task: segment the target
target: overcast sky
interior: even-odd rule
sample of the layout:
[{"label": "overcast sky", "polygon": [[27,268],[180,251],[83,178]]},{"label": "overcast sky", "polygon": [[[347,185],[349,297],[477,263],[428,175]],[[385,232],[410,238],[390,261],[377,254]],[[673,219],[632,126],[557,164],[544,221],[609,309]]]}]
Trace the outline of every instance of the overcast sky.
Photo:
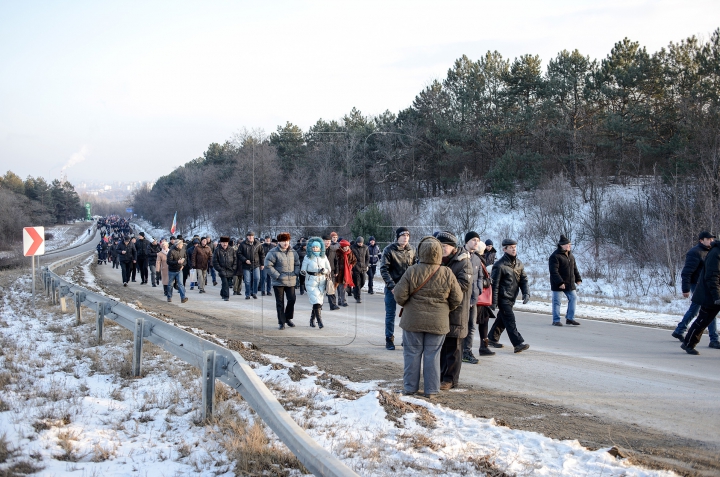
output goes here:
[{"label": "overcast sky", "polygon": [[474,61],[492,49],[511,59],[526,53],[541,55],[543,66],[562,49],[576,49],[594,59],[604,58],[616,42],[626,36],[653,51],[694,34],[707,39],[720,24],[720,0],[671,1],[613,0],[596,1],[312,1],[119,1],[60,1],[0,0],[0,172],[11,170],[23,177],[30,175],[56,179],[64,167],[71,182],[86,180],[152,180],[201,155],[211,142],[223,142],[242,128],[263,128],[268,134],[289,120],[305,130],[319,119],[339,119],[355,106],[367,116],[409,107],[417,93],[434,79],[442,79],[455,59],[465,54]]}]

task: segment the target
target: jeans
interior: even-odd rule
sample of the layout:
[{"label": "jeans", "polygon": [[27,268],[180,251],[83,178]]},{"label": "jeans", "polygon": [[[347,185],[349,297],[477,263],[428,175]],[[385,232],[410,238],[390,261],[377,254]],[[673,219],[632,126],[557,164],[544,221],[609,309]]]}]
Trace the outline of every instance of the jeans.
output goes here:
[{"label": "jeans", "polygon": [[260,291],[265,293],[269,295],[272,291],[271,280],[268,269],[264,268],[260,272]]},{"label": "jeans", "polygon": [[374,276],[376,273],[377,265],[370,265],[368,268],[367,274],[368,278],[368,292],[372,292],[373,290],[373,280]]},{"label": "jeans", "polygon": [[553,322],[560,322],[560,311],[562,294],[564,293],[568,300],[568,304],[566,314],[566,320],[574,320],[577,296],[574,290],[564,291],[553,291],[552,308],[552,316]]},{"label": "jeans", "polygon": [[150,274],[151,282],[153,286],[156,286],[157,282],[156,277],[156,267],[154,263],[150,264],[152,265],[149,265]]},{"label": "jeans", "polygon": [[204,291],[205,289],[205,284],[207,277],[207,270],[205,269],[196,269],[196,272],[198,287],[200,291]]},{"label": "jeans", "polygon": [[344,284],[337,284],[337,289],[338,305],[343,305],[347,304],[346,297],[346,285]]},{"label": "jeans", "polygon": [[405,392],[417,392],[419,387],[421,364],[423,369],[424,390],[425,394],[439,394],[440,378],[440,352],[446,336],[428,333],[403,331],[403,347],[404,367],[403,386]]},{"label": "jeans", "polygon": [[170,271],[168,274],[168,295],[167,293],[168,298],[172,298],[173,290],[173,282],[176,282],[181,299],[185,299],[185,289],[181,279],[181,271],[174,272]]},{"label": "jeans", "polygon": [[257,295],[259,282],[260,282],[260,271],[259,267],[251,269],[247,269],[243,268],[243,279],[245,283],[245,296]]},{"label": "jeans", "polygon": [[475,329],[476,325],[477,309],[477,305],[473,304],[470,308],[469,314],[468,329],[468,334],[465,339],[464,337],[462,349],[463,353],[468,353],[472,351]]},{"label": "jeans", "polygon": [[715,318],[720,311],[720,305],[712,305],[710,306],[701,306],[697,319],[692,324],[688,333],[685,337],[684,344],[689,348],[694,349],[696,345],[700,342],[702,334],[708,325],[715,322]]},{"label": "jeans", "polygon": [[216,273],[215,269],[212,266],[210,269],[210,274],[212,278],[212,282],[215,284],[217,282]]},{"label": "jeans", "polygon": [[[278,324],[282,325],[293,319],[294,313],[294,307],[296,299],[295,291],[295,287],[274,286]],[[285,304],[285,296],[287,296],[287,304]]]},{"label": "jeans", "polygon": [[446,337],[443,343],[440,354],[440,364],[441,382],[451,382],[455,387],[458,383],[462,362],[462,339],[455,337]]},{"label": "jeans", "polygon": [[[701,306],[691,302],[691,303],[682,320],[678,324],[675,330],[675,333],[681,334],[685,333],[693,319],[698,316]],[[711,342],[719,341],[717,330],[717,325],[716,320],[712,320],[707,327]],[[695,291],[696,287],[695,283],[690,285],[691,297]]]},{"label": "jeans", "polygon": [[396,303],[393,292],[387,288],[385,288],[385,333],[386,339],[390,338],[394,336],[394,332],[396,312],[397,303]]},{"label": "jeans", "polygon": [[497,305],[497,317],[489,333],[489,339],[493,341],[497,342],[502,334],[506,329],[511,342],[515,347],[521,344],[525,341],[517,329],[515,316],[512,303],[502,302]]}]

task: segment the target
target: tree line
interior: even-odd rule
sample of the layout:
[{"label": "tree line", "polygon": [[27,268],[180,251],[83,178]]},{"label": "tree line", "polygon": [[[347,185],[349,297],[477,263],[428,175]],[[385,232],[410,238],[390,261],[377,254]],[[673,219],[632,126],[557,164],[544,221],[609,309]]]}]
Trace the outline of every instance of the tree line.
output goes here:
[{"label": "tree line", "polygon": [[73,186],[67,181],[62,182],[56,179],[49,183],[41,177],[34,178],[29,175],[24,181],[10,170],[5,175],[0,177],[0,242],[7,245],[22,238],[22,228],[29,226],[46,226],[66,223],[70,220],[84,217],[85,210]]},{"label": "tree line", "polygon": [[[319,120],[306,131],[289,122],[270,134],[244,130],[226,142],[210,144],[205,153],[133,195],[134,210],[157,224],[167,224],[177,209],[181,227],[209,221],[220,231],[241,237],[249,227],[261,232],[296,226],[305,234],[337,229],[346,233],[366,232],[386,236],[397,215],[382,204],[401,201],[404,212],[418,212],[422,199],[492,193],[504,199],[511,209],[518,206],[517,194],[544,191],[561,175],[563,184],[578,192],[583,204],[604,208],[595,219],[597,244],[608,243],[603,231],[612,232],[614,243],[628,240],[609,227],[610,219],[632,223],[631,212],[646,211],[642,221],[658,238],[676,236],[684,244],[697,228],[717,226],[720,191],[720,165],[717,146],[720,135],[720,29],[716,29],[706,42],[692,36],[653,53],[628,38],[618,41],[606,57],[598,61],[576,50],[562,50],[544,66],[537,55],[523,55],[511,61],[495,50],[474,61],[463,55],[450,67],[445,78],[433,82],[417,94],[412,105],[396,114],[388,111],[370,118],[354,108],[340,120]],[[643,207],[627,203],[626,214],[607,212],[606,185],[631,182],[645,177],[651,184],[638,199]],[[475,213],[457,205],[443,216],[446,221],[467,224]],[[674,254],[685,245],[675,245],[666,253]],[[556,200],[562,200],[563,190],[555,190]]]}]

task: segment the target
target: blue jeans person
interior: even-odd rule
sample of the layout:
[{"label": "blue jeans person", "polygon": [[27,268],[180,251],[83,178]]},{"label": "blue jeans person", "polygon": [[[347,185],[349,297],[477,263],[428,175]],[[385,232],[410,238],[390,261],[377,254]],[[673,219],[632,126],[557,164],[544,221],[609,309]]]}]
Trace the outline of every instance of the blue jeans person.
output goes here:
[{"label": "blue jeans person", "polygon": [[386,339],[394,336],[395,319],[396,315],[396,310],[397,304],[395,300],[394,295],[388,288],[385,288],[385,311],[386,315],[385,320],[385,333]]},{"label": "blue jeans person", "polygon": [[[684,334],[693,320],[698,316],[701,306],[692,302],[691,303],[682,320],[678,324],[675,330],[675,333],[680,334]],[[719,341],[716,320],[714,319],[708,324],[708,331],[711,343]],[[696,284],[691,284],[690,286],[691,298],[694,293],[696,288]]]},{"label": "blue jeans person", "polygon": [[468,353],[472,351],[474,336],[476,327],[477,309],[477,304],[471,304],[469,312],[468,329],[468,334],[465,339],[464,337],[462,349],[463,353]]},{"label": "blue jeans person", "polygon": [[260,283],[260,269],[261,268],[257,267],[252,269],[247,269],[243,268],[243,279],[245,283],[245,296],[257,295],[259,283]]},{"label": "blue jeans person", "polygon": [[168,285],[167,289],[169,294],[167,294],[168,298],[172,298],[173,290],[173,283],[177,282],[178,289],[181,299],[185,299],[185,289],[182,283],[181,275],[183,275],[181,271],[174,272],[170,271],[168,274]]},{"label": "blue jeans person", "polygon": [[577,296],[575,290],[570,290],[568,291],[565,290],[561,291],[553,291],[552,308],[552,316],[553,322],[561,322],[560,312],[562,293],[567,297],[568,303],[566,314],[566,320],[574,320]]},{"label": "blue jeans person", "polygon": [[403,331],[403,347],[404,367],[403,386],[405,392],[415,392],[419,391],[420,371],[422,366],[425,394],[437,394],[440,390],[440,352],[446,336],[429,333]]},{"label": "blue jeans person", "polygon": [[260,272],[260,291],[270,295],[272,291],[271,280],[268,269],[264,267]]}]

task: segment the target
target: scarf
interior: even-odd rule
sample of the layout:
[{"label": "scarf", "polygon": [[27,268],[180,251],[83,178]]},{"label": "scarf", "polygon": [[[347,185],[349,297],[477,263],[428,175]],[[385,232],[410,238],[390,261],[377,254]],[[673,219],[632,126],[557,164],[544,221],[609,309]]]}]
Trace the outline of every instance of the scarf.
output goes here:
[{"label": "scarf", "polygon": [[338,272],[343,274],[343,281],[345,286],[353,287],[355,286],[352,279],[352,270],[349,264],[348,256],[352,253],[352,250],[344,251],[341,248],[336,251],[340,254],[342,260],[343,270]]}]

